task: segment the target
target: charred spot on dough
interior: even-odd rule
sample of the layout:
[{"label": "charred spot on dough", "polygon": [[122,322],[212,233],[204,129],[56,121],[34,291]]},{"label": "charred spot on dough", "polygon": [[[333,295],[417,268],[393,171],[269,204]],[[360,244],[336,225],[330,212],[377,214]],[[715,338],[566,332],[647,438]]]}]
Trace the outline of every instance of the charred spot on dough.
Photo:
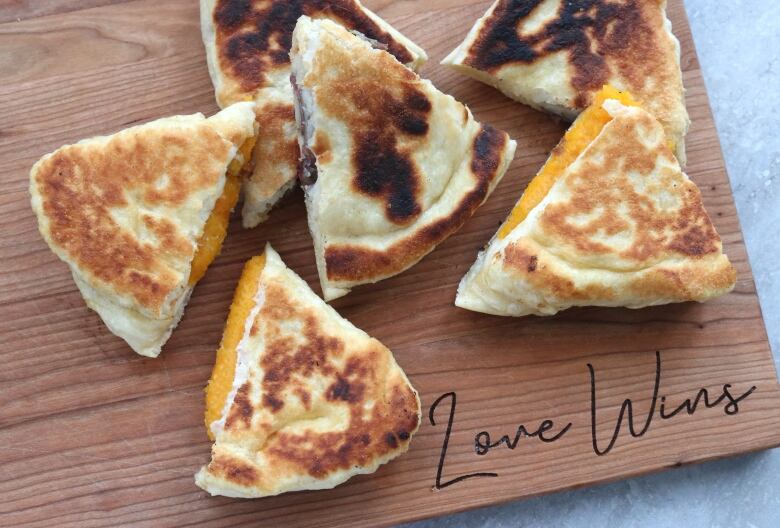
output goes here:
[{"label": "charred spot on dough", "polygon": [[340,246],[328,246],[325,250],[326,272],[329,280],[338,280],[355,281],[360,280],[364,277],[373,277],[383,269],[393,269],[395,259],[391,256],[399,254],[395,251],[389,251],[385,252],[366,249],[360,246],[342,245]]},{"label": "charred spot on dough", "polygon": [[[412,408],[418,405],[417,395],[411,387],[408,386],[394,385],[392,392],[390,408],[396,411],[397,415],[394,429],[407,433],[407,440],[409,435],[408,431],[412,431],[416,430],[419,424],[419,415],[415,412],[411,412]],[[404,440],[401,436],[401,432],[398,437]]]},{"label": "charred spot on dough", "polygon": [[592,100],[592,91],[596,90],[607,83],[609,79],[609,69],[606,62],[603,57],[594,54],[590,52],[589,48],[577,46],[570,53],[571,59],[571,63],[574,67],[575,72],[572,78],[572,84],[578,91],[574,101],[575,108],[585,108],[591,104]]},{"label": "charred spot on dough", "polygon": [[519,244],[509,244],[504,252],[504,258],[503,260],[506,267],[518,270],[526,270],[531,273],[536,271],[538,263],[538,257],[530,253]]},{"label": "charred spot on dough", "polygon": [[232,66],[235,75],[241,78],[241,82],[244,87],[248,88],[255,84],[259,84],[263,77],[264,67],[264,61],[261,55],[263,44],[257,35],[253,34],[240,34],[233,37],[226,42],[224,52],[225,57]]},{"label": "charred spot on dough", "polygon": [[237,423],[241,423],[247,428],[250,426],[253,413],[253,407],[249,397],[249,393],[252,385],[247,381],[237,390],[232,404],[225,421],[225,429],[232,429]]},{"label": "charred spot on dough", "polygon": [[[264,389],[272,393],[283,390],[290,385],[292,379],[298,376],[305,377],[309,376],[316,370],[328,374],[336,370],[328,359],[343,350],[343,343],[339,339],[312,333],[311,329],[304,329],[306,341],[302,344],[297,344],[291,339],[277,339],[272,336],[266,335],[268,353],[261,359],[261,365],[265,371],[263,382]],[[319,329],[313,331],[319,332]]]},{"label": "charred spot on dough", "polygon": [[[352,45],[334,43],[320,50],[323,60],[315,61],[306,76],[317,80],[312,89],[320,112],[343,122],[351,137],[350,161],[353,175],[349,185],[353,191],[375,199],[381,206],[388,221],[401,226],[407,226],[423,212],[417,198],[422,192],[421,174],[411,154],[428,142],[432,104],[425,91],[425,85],[412,71],[384,52],[376,51],[355,55]],[[302,173],[304,177],[310,172],[311,158],[304,147]],[[317,135],[307,146],[320,156]],[[340,68],[328,67],[337,62]]]},{"label": "charred spot on dough", "polygon": [[269,409],[273,413],[277,412],[282,409],[284,405],[283,401],[270,394],[263,394],[263,406]]},{"label": "charred spot on dough", "polygon": [[427,121],[424,116],[417,115],[414,113],[408,112],[401,106],[398,111],[393,113],[393,122],[397,129],[403,133],[415,136],[425,136],[428,132],[429,127]]},{"label": "charred spot on dough", "polygon": [[[501,0],[470,48],[464,63],[477,69],[494,73],[504,65],[515,63],[529,64],[546,56],[563,51],[569,54],[570,64],[574,70],[573,81],[574,88],[581,92],[600,89],[610,74],[609,68],[602,55],[619,53],[627,47],[632,36],[641,35],[649,30],[642,14],[642,2],[613,3],[606,0],[581,0],[561,1],[556,16],[535,32],[521,35],[518,26],[542,4],[542,0]],[[590,103],[588,94],[580,94],[576,103],[580,108]]]},{"label": "charred spot on dough", "polygon": [[700,257],[720,251],[720,238],[705,209],[701,199],[701,192],[691,183],[685,194],[685,202],[679,211],[679,216],[673,227],[676,235],[668,245],[669,249],[691,257]]},{"label": "charred spot on dough", "polygon": [[410,154],[399,147],[399,134],[420,138],[425,138],[429,129],[428,118],[432,108],[430,101],[425,94],[414,87],[411,82],[404,86],[402,95],[398,98],[388,90],[382,90],[378,98],[365,98],[353,96],[357,104],[369,119],[364,129],[354,133],[355,145],[352,158],[357,172],[354,183],[358,191],[373,197],[380,198],[385,202],[385,215],[393,223],[404,225],[414,220],[422,212],[417,200],[420,178],[415,164]]},{"label": "charred spot on dough", "polygon": [[213,474],[222,476],[227,480],[243,486],[249,486],[256,482],[259,476],[256,470],[243,462],[225,455],[219,455],[214,458],[209,465],[209,471]]},{"label": "charred spot on dough", "polygon": [[277,435],[278,441],[269,448],[269,453],[275,457],[298,466],[313,477],[321,479],[340,469],[347,469],[354,465],[364,465],[370,458],[370,445],[364,444],[360,435],[354,435],[348,430],[341,433],[326,433],[318,434],[311,431],[306,431],[300,434],[291,434],[282,432]]},{"label": "charred spot on dough", "polygon": [[350,386],[348,382],[340,376],[328,389],[325,397],[329,400],[342,400],[349,401],[350,397]]},{"label": "charred spot on dough", "polygon": [[483,124],[473,143],[473,154],[471,167],[472,171],[481,180],[492,179],[499,167],[501,162],[501,157],[509,137],[503,132],[502,132],[490,125]]},{"label": "charred spot on dough", "polygon": [[417,90],[407,87],[402,102],[391,98],[388,103],[388,110],[391,114],[393,123],[398,130],[404,133],[415,136],[424,136],[428,133],[429,127],[427,119],[432,108],[430,101],[425,94]]},{"label": "charred spot on dough", "polygon": [[231,70],[244,89],[249,90],[263,86],[267,81],[267,72],[288,65],[293,32],[298,19],[303,15],[315,18],[329,18],[352,30],[356,30],[370,39],[386,45],[388,51],[403,63],[410,63],[414,58],[409,51],[363,12],[355,0],[220,0],[216,5],[213,16],[216,27],[218,48],[226,67]]},{"label": "charred spot on dough", "polygon": [[421,208],[416,199],[419,177],[414,164],[409,155],[399,152],[395,135],[378,129],[369,132],[358,138],[353,159],[357,169],[354,184],[359,191],[373,197],[383,198],[385,205],[385,213],[388,219],[397,224],[408,224],[421,213]]},{"label": "charred spot on dough", "polygon": [[407,89],[404,100],[405,105],[414,110],[419,112],[428,113],[432,110],[432,106],[430,101],[425,94],[419,91],[411,89]]},{"label": "charred spot on dough", "polygon": [[251,12],[251,0],[222,0],[217,5],[214,12],[214,20],[218,27],[231,28],[236,26],[242,22]]},{"label": "charred spot on dough", "polygon": [[398,438],[403,441],[405,441],[409,440],[410,436],[409,432],[402,430],[397,433]]},{"label": "charred spot on dough", "polygon": [[398,442],[393,432],[388,432],[385,436],[385,441],[390,448],[395,450],[398,446]]},{"label": "charred spot on dough", "polygon": [[539,57],[532,44],[520,38],[517,28],[517,21],[526,17],[540,4],[542,0],[502,0],[485,23],[485,28],[476,38],[469,51],[465,63],[475,68],[490,71],[497,69],[508,63],[515,62],[530,63]]},{"label": "charred spot on dough", "polygon": [[351,383],[341,376],[338,376],[337,380],[329,387],[326,394],[326,398],[330,401],[343,401],[351,403],[356,403],[362,400],[364,389],[363,385],[359,383]]}]

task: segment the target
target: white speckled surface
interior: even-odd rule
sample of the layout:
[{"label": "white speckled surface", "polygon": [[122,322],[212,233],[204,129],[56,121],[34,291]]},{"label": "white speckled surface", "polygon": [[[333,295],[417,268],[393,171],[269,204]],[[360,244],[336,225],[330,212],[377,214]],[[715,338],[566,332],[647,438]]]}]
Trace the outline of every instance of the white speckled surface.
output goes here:
[{"label": "white speckled surface", "polygon": [[[780,66],[780,0],[685,0],[686,6],[721,140],[776,363],[780,366],[780,246],[776,245],[780,221]],[[589,528],[594,526],[629,527],[757,527],[775,528],[780,526],[780,454],[779,450],[696,466],[608,485],[559,494],[412,524],[407,528],[456,527],[460,528],[547,527]]]}]

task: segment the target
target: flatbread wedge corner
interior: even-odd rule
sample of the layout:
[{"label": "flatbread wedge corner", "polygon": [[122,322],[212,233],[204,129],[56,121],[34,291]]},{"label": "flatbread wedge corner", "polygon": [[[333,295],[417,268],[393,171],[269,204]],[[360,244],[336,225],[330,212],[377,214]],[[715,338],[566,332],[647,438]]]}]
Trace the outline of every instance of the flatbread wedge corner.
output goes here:
[{"label": "flatbread wedge corner", "polygon": [[580,115],[526,190],[517,205],[459,285],[455,305],[473,311],[506,316],[549,315],[574,306],[597,306],[638,308],[676,302],[709,300],[733,290],[737,274],[723,250],[721,240],[705,210],[699,188],[684,174],[672,152],[661,124],[628,94],[607,86],[596,96],[594,104]]},{"label": "flatbread wedge corner", "polygon": [[459,229],[487,198],[504,175],[513,158],[516,144],[506,133],[476,121],[468,108],[398,62],[393,56],[331,21],[301,17],[293,34],[291,58],[303,166],[301,180],[306,196],[307,210],[324,297],[328,301],[348,293],[354,286],[376,282],[395,275],[414,265],[446,238]]},{"label": "flatbread wedge corner", "polygon": [[420,423],[420,401],[415,391],[387,348],[352,325],[311,291],[308,284],[287,267],[269,244],[263,255],[251,259],[245,267],[236,292],[207,392],[206,426],[213,443],[210,463],[197,472],[196,484],[213,495],[250,498],[276,495],[284,492],[333,488],[355,475],[375,472],[378,467],[405,452]]},{"label": "flatbread wedge corner", "polygon": [[426,52],[357,0],[200,0],[200,10],[202,35],[217,102],[221,107],[240,101],[255,101],[260,133],[254,152],[254,170],[245,178],[242,215],[244,227],[254,227],[266,219],[273,206],[295,185],[299,155],[293,104],[293,95],[289,80],[290,74],[289,52],[291,35],[300,15],[331,19],[380,43],[402,62],[412,68],[419,68],[427,59]]},{"label": "flatbread wedge corner", "polygon": [[201,114],[163,118],[106,136],[96,137],[60,148],[35,163],[30,174],[31,203],[43,238],[58,257],[68,264],[75,282],[89,307],[96,311],[108,328],[141,355],[156,357],[181,318],[191,292],[221,248],[231,212],[238,198],[242,170],[251,170],[250,152],[257,132],[252,103],[237,103],[207,119]]},{"label": "flatbread wedge corner", "polygon": [[625,1],[597,0],[582,2],[551,0],[532,2],[512,0],[496,0],[472,28],[462,43],[441,62],[460,72],[499,89],[509,97],[538,109],[557,114],[571,120],[593,102],[593,98],[606,83],[629,92],[661,122],[681,164],[685,166],[685,138],[690,122],[685,105],[685,95],[680,64],[680,43],[672,32],[672,25],[666,13],[666,0]]}]

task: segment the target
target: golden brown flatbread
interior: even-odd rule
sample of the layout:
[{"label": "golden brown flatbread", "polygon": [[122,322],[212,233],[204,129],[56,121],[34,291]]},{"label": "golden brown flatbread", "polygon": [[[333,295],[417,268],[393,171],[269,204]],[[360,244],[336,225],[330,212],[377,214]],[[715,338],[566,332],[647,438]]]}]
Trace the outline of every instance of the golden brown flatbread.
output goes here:
[{"label": "golden brown flatbread", "polygon": [[[130,128],[109,136],[92,138],[61,148],[38,161],[30,172],[30,191],[41,234],[54,252],[69,265],[76,283],[90,308],[97,311],[110,330],[123,339],[139,354],[156,357],[180,319],[197,277],[191,277],[191,272],[201,274],[219,251],[232,204],[225,205],[223,198],[230,178],[229,167],[239,170],[245,161],[241,148],[256,135],[253,104],[240,102],[207,119],[201,114],[166,118]],[[207,240],[201,240],[208,223]],[[212,215],[219,208],[220,217]],[[199,269],[193,270],[194,261]]]},{"label": "golden brown flatbread", "polygon": [[196,484],[211,494],[235,497],[263,497],[291,491],[333,488],[355,475],[375,472],[378,467],[405,452],[420,423],[420,402],[415,391],[387,348],[348,322],[312,292],[307,283],[286,267],[276,252],[267,245],[264,255],[249,260],[239,282],[207,393],[206,422],[214,442],[210,463],[196,475]]},{"label": "golden brown flatbread", "polygon": [[300,121],[303,158],[303,181],[309,220],[325,300],[341,297],[356,285],[375,282],[407,270],[463,225],[496,187],[513,158],[516,144],[505,133],[475,120],[468,108],[419,77],[389,54],[332,22],[302,17],[295,30],[291,54],[294,84],[297,92],[296,114]]},{"label": "golden brown flatbread", "polygon": [[[489,314],[514,316],[549,315],[574,306],[604,306],[636,308],[682,301],[704,301],[729,292],[735,285],[736,273],[722,249],[721,240],[705,210],[698,187],[684,174],[670,149],[661,124],[644,109],[607,98],[595,113],[590,108],[582,115],[556,149],[540,175],[548,178],[548,167],[561,167],[561,163],[603,112],[608,119],[596,137],[562,169],[549,189],[523,219],[525,196],[461,282],[455,304],[460,307]],[[540,185],[534,180],[525,191],[538,194]]]},{"label": "golden brown flatbread", "polygon": [[289,54],[292,32],[299,17],[303,15],[318,18],[328,18],[381,43],[400,61],[413,68],[419,67],[427,58],[424,51],[356,0],[201,0],[201,26],[211,76],[218,104],[223,107],[238,101],[255,100],[260,133],[255,149],[254,173],[244,183],[243,223],[245,227],[253,227],[265,220],[271,208],[295,183],[299,155],[293,105],[293,95],[289,80],[290,70]]},{"label": "golden brown flatbread", "polygon": [[685,136],[689,125],[680,66],[680,47],[666,15],[666,0],[594,0],[583,2],[556,0],[497,0],[471,30],[465,40],[443,62],[463,73],[498,88],[509,97],[534,107],[572,119],[593,102],[594,95],[606,84],[631,92],[643,106],[661,122],[680,162],[685,165]]}]

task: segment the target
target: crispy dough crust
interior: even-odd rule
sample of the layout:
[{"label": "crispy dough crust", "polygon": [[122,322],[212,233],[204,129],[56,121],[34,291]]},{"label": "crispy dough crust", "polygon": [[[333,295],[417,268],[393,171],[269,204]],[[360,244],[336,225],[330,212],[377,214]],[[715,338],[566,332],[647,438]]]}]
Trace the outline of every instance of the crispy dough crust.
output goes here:
[{"label": "crispy dough crust", "polygon": [[370,473],[407,450],[410,440],[420,424],[420,404],[417,394],[387,348],[352,325],[316,296],[304,281],[286,267],[277,254],[267,245],[265,266],[259,280],[255,308],[245,326],[244,338],[239,346],[239,362],[232,400],[226,407],[221,428],[217,428],[211,462],[196,475],[196,483],[210,493],[238,497],[259,497],[300,490],[332,488],[356,474]]},{"label": "crispy dough crust", "polygon": [[506,133],[475,121],[468,108],[436,89],[429,81],[423,80],[384,51],[373,49],[370,44],[332,23],[302,18],[294,35],[293,70],[303,95],[299,115],[307,117],[310,138],[302,139],[316,158],[318,183],[306,188],[310,227],[314,237],[323,291],[328,300],[344,294],[355,285],[375,282],[407,270],[463,224],[485,200],[503,176],[514,155],[515,144]]},{"label": "crispy dough crust", "polygon": [[549,315],[573,306],[624,306],[632,308],[683,301],[704,301],[731,291],[735,284],[736,272],[723,252],[720,238],[704,208],[698,188],[682,171],[668,147],[661,125],[646,111],[610,100],[603,105],[614,117],[598,137],[564,173],[541,203],[504,240],[495,237],[460,284],[456,305],[472,310],[499,315]]},{"label": "crispy dough crust", "polygon": [[677,146],[676,153],[683,166],[685,161],[684,139],[689,126],[681,72],[679,42],[671,32],[671,25],[666,16],[666,0],[598,0],[586,2],[541,2],[537,0],[497,0],[473,28],[463,43],[443,61],[464,73],[496,87],[521,102],[571,118],[591,104],[594,96],[606,83],[631,92],[663,125],[667,135]]}]

